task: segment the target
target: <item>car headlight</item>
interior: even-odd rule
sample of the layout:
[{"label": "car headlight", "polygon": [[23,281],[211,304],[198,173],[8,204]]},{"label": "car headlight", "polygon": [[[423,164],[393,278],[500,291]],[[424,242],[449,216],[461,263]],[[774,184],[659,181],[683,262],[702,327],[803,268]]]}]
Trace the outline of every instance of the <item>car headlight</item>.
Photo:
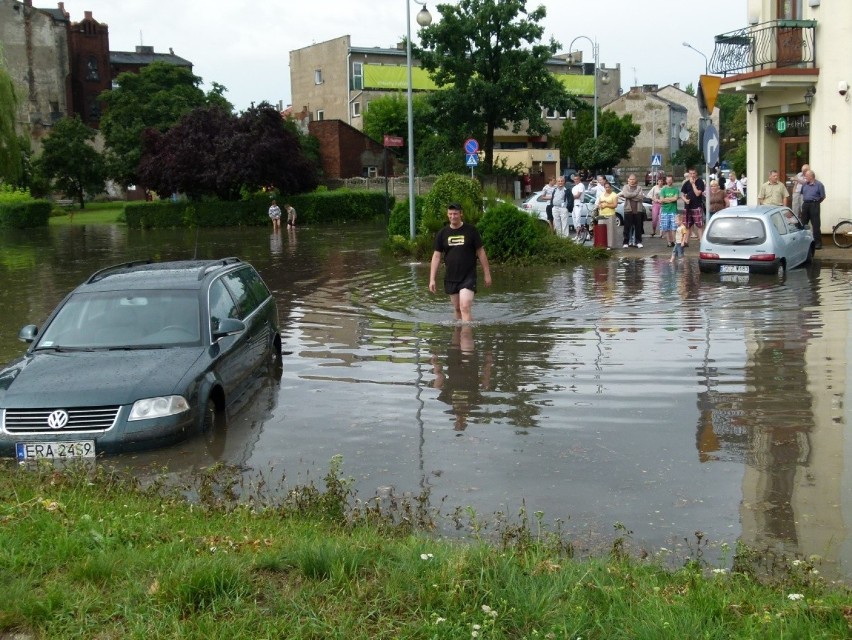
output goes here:
[{"label": "car headlight", "polygon": [[131,410],[128,420],[131,421],[163,417],[177,414],[189,410],[189,405],[184,397],[177,395],[149,398],[136,401]]}]

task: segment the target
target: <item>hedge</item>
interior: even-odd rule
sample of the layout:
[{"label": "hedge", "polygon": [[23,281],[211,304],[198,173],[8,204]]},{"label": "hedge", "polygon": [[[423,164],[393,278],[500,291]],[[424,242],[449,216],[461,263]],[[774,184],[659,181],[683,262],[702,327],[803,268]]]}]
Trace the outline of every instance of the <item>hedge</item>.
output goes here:
[{"label": "hedge", "polygon": [[45,200],[30,200],[32,201],[19,202],[0,203],[0,228],[29,228],[47,226],[52,207],[51,203]]},{"label": "hedge", "polygon": [[[181,201],[131,202],[126,205],[125,214],[127,225],[132,228],[187,227],[259,226],[269,224],[268,208],[272,198],[268,195],[258,195],[250,199],[231,202],[214,200],[197,202]],[[292,205],[297,210],[297,225],[323,224],[383,219],[385,214],[385,194],[381,192],[342,190],[320,191],[288,197],[278,197],[277,201],[283,212],[286,203]],[[395,203],[391,196],[390,207]]]}]

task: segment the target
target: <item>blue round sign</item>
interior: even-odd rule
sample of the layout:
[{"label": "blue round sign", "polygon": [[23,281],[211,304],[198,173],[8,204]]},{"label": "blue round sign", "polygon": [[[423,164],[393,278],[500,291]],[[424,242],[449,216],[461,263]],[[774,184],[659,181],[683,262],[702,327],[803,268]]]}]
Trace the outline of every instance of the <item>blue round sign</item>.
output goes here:
[{"label": "blue round sign", "polygon": [[466,140],[464,144],[464,149],[467,154],[473,154],[477,153],[479,149],[479,145],[477,140],[472,138]]}]

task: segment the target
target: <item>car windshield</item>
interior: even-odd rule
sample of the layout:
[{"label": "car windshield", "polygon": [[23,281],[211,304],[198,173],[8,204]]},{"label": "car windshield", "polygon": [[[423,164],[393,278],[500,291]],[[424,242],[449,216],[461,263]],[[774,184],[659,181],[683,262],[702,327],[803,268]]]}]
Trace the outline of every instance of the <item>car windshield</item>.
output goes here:
[{"label": "car windshield", "polygon": [[707,241],[715,244],[726,245],[756,245],[763,244],[766,240],[766,231],[762,220],[750,217],[724,217],[712,219],[706,234]]},{"label": "car windshield", "polygon": [[67,300],[38,340],[36,349],[79,349],[98,348],[129,349],[160,348],[178,345],[200,345],[200,325],[198,293],[191,290],[144,290],[127,292],[122,291],[77,293]]}]

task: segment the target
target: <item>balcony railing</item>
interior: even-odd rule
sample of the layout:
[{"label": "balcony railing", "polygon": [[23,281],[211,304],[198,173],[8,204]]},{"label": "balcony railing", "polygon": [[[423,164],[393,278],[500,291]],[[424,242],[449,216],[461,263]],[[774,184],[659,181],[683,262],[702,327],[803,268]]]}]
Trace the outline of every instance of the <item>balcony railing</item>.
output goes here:
[{"label": "balcony railing", "polygon": [[816,21],[794,20],[775,20],[739,30],[715,36],[715,46],[709,65],[711,73],[725,76],[768,69],[799,68],[814,68],[816,64],[815,35]]}]

